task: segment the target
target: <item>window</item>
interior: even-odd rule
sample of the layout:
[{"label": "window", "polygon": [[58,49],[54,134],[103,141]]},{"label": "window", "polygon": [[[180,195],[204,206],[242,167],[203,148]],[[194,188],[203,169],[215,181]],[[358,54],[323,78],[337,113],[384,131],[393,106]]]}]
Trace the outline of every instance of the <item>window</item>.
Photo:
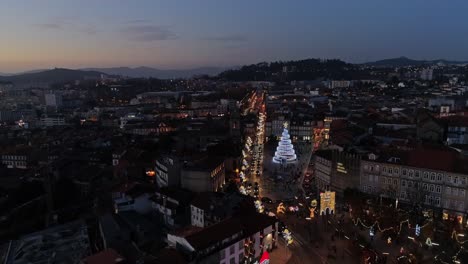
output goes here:
[{"label": "window", "polygon": [[436,174],[434,173],[435,172],[431,173],[431,181],[434,181],[435,179]]},{"label": "window", "polygon": [[454,196],[458,196],[458,189],[457,188],[453,188],[452,191],[452,193]]},{"label": "window", "polygon": [[230,260],[230,264],[236,264],[235,257],[232,257]]},{"label": "window", "polygon": [[399,173],[399,169],[397,168],[394,169],[394,174],[398,174]]},{"label": "window", "polygon": [[414,171],[413,170],[409,170],[409,177],[412,177],[410,178],[414,177]]},{"label": "window", "polygon": [[432,192],[434,192],[434,186],[432,183],[429,187],[429,191]]},{"label": "window", "polygon": [[393,169],[391,168],[388,169],[389,174],[392,174],[393,173]]},{"label": "window", "polygon": [[460,195],[461,197],[465,197],[465,190],[463,189],[460,190]]},{"label": "window", "polygon": [[442,175],[443,174],[439,173],[437,175],[437,181],[441,181],[442,179]]},{"label": "window", "polygon": [[427,191],[428,187],[428,186],[425,182],[423,185],[423,189]]},{"label": "window", "polygon": [[466,184],[466,177],[463,177],[461,180],[461,184],[464,185]]},{"label": "window", "polygon": [[448,187],[446,189],[446,194],[451,194],[451,189],[452,188]]},{"label": "window", "polygon": [[243,253],[241,252],[238,257],[239,262],[240,264],[243,258]]},{"label": "window", "polygon": [[234,254],[235,250],[235,245],[233,245],[231,246],[229,252],[230,250],[230,255]]},{"label": "window", "polygon": [[441,193],[441,186],[439,185],[436,186],[436,191],[437,193]]},{"label": "window", "polygon": [[402,186],[405,187],[406,185],[406,181],[404,180],[402,180]]},{"label": "window", "polygon": [[415,177],[418,178],[420,177],[420,171],[415,171]]},{"label": "window", "polygon": [[452,182],[452,176],[448,176],[447,179],[448,182]]},{"label": "window", "polygon": [[454,184],[458,184],[458,176],[455,176],[454,179]]},{"label": "window", "polygon": [[383,166],[382,171],[386,173],[387,171],[387,167]]},{"label": "window", "polygon": [[398,183],[399,182],[395,179],[393,182],[394,185],[397,185]]},{"label": "window", "polygon": [[406,169],[402,169],[402,175],[405,176],[407,175],[407,170]]},{"label": "window", "polygon": [[440,206],[440,197],[436,197],[435,200],[435,205]]}]

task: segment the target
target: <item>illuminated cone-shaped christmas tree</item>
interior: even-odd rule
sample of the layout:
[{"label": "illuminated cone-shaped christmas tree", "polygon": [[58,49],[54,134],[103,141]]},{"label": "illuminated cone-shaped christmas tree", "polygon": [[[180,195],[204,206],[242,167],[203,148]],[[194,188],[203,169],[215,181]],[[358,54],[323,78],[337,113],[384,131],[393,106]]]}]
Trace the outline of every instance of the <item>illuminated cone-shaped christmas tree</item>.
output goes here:
[{"label": "illuminated cone-shaped christmas tree", "polygon": [[290,136],[287,127],[287,123],[284,124],[284,129],[274,156],[273,158],[273,162],[276,163],[291,163],[296,161],[297,159],[294,148],[291,142]]}]

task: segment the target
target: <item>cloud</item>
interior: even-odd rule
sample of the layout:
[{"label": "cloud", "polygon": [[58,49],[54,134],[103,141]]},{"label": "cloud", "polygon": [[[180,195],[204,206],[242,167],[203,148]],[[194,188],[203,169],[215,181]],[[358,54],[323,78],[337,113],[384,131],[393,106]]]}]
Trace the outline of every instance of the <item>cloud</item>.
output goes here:
[{"label": "cloud", "polygon": [[221,42],[226,43],[239,43],[246,42],[248,41],[248,37],[244,35],[240,34],[234,34],[232,35],[227,35],[214,37],[206,38],[206,40]]},{"label": "cloud", "polygon": [[99,31],[98,30],[94,25],[82,23],[77,18],[57,17],[52,19],[51,18],[49,22],[35,24],[35,27],[36,26],[43,29],[52,30],[60,30],[75,31],[85,33],[91,35],[95,34]]},{"label": "cloud", "polygon": [[153,25],[144,24],[146,25],[134,25],[125,27],[123,30],[131,40],[142,41],[146,42],[157,41],[176,39],[178,38],[177,34],[176,34],[171,30],[168,27]]}]

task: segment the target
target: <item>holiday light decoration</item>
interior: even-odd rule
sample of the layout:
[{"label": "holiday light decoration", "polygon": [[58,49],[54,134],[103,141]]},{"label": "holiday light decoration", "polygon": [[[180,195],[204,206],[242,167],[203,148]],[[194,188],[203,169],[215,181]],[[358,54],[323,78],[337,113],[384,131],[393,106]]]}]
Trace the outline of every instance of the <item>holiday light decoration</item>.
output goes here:
[{"label": "holiday light decoration", "polygon": [[247,195],[247,192],[244,186],[241,185],[239,188],[240,193],[244,195]]},{"label": "holiday light decoration", "polygon": [[292,236],[291,232],[287,229],[286,229],[281,233],[283,234],[283,238],[286,240],[287,244],[288,245],[292,244],[294,242]]},{"label": "holiday light decoration", "polygon": [[320,214],[321,214],[325,213],[327,208],[328,208],[330,213],[336,212],[335,211],[335,199],[336,193],[334,192],[327,191],[323,193],[320,193]]},{"label": "holiday light decoration", "polygon": [[287,122],[286,124],[285,122],[283,131],[274,156],[273,158],[273,162],[276,163],[282,164],[287,163],[292,163],[296,161],[297,159],[294,148],[291,142],[290,136],[287,127]]},{"label": "holiday light decoration", "polygon": [[263,213],[264,211],[264,207],[261,201],[259,200],[258,200],[254,201],[254,203],[255,207],[259,213]]},{"label": "holiday light decoration", "polygon": [[240,179],[241,177],[242,182],[246,181],[245,180],[245,175],[243,171],[242,170],[239,174]]}]

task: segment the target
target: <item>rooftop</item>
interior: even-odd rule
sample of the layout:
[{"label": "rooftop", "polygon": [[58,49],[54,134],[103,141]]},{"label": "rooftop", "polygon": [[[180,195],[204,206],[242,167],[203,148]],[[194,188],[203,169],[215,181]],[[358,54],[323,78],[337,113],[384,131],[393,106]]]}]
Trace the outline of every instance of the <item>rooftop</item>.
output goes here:
[{"label": "rooftop", "polygon": [[17,240],[11,242],[11,246],[10,253],[6,259],[5,264],[22,263],[60,263],[67,264],[78,263],[90,253],[90,248],[87,227],[83,221],[77,221],[71,223],[54,227],[24,236]]},{"label": "rooftop", "polygon": [[113,249],[107,249],[105,250],[85,258],[84,263],[87,264],[113,264],[122,263],[126,260],[121,256]]}]

